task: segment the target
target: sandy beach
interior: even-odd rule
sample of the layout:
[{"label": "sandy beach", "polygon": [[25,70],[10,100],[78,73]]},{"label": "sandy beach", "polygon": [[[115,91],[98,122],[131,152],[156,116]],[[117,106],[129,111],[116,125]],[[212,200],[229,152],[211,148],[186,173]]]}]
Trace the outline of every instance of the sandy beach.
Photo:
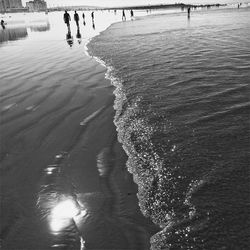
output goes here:
[{"label": "sandy beach", "polygon": [[[149,249],[149,237],[155,232],[155,228],[142,215],[139,209],[136,194],[138,190],[126,168],[126,162],[127,158],[121,146],[117,141],[116,129],[113,122],[114,114],[114,89],[109,80],[105,79],[106,68],[84,53],[84,48],[88,35],[84,33],[83,42],[78,39],[71,49],[63,38],[59,41],[36,36],[35,32],[28,41],[23,40],[0,45],[4,55],[14,63],[1,68],[1,203],[1,246],[5,249],[48,249],[52,247],[62,249],[78,249],[81,236],[87,249]],[[84,217],[78,216],[76,220],[78,232],[71,228],[64,237],[56,238],[50,228],[49,214],[54,205],[66,197],[74,197],[87,212]],[[76,29],[72,22],[72,36]],[[66,32],[66,28],[63,23],[60,28]],[[71,236],[74,240],[70,241]]]},{"label": "sandy beach", "polygon": [[215,6],[186,9],[151,11],[135,11],[136,20],[131,20],[130,11],[126,10],[127,19],[122,22],[122,11],[95,11],[93,21],[89,11],[85,12],[86,22],[81,18],[78,28],[71,15],[70,28],[65,25],[62,12],[1,15],[6,21],[6,28],[0,31],[0,53],[1,57],[0,78],[0,178],[0,248],[5,250],[90,249],[94,250],[197,249],[248,249],[249,227],[246,222],[249,216],[249,99],[250,59],[249,4],[233,4],[225,7]]}]

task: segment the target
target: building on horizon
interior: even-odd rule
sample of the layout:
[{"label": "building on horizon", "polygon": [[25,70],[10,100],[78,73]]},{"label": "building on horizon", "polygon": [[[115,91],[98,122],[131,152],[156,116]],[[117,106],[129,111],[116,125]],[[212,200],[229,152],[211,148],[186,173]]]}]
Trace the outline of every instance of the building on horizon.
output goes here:
[{"label": "building on horizon", "polygon": [[29,12],[33,12],[46,11],[47,9],[47,3],[43,0],[36,0],[32,1],[26,2],[26,8],[28,8]]},{"label": "building on horizon", "polygon": [[4,1],[2,0],[0,0],[0,13],[6,12],[5,11]]},{"label": "building on horizon", "polygon": [[14,12],[25,11],[25,9],[22,4],[22,0],[0,0],[0,12],[4,13],[5,12]]}]

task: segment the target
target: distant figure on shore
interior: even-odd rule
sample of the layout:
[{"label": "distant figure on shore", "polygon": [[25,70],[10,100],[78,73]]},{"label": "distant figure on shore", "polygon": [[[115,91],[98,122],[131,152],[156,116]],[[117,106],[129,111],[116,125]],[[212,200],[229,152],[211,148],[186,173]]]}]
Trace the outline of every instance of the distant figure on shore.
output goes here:
[{"label": "distant figure on shore", "polygon": [[85,15],[83,11],[82,18],[83,16],[83,23],[85,27],[86,24],[85,19]]},{"label": "distant figure on shore", "polygon": [[94,22],[94,12],[91,13],[92,22]]},{"label": "distant figure on shore", "polygon": [[76,23],[77,27],[79,27],[79,16],[76,10],[74,14],[74,19]]},{"label": "distant figure on shore", "polygon": [[2,29],[5,29],[5,25],[4,20],[1,20],[1,23]]},{"label": "distant figure on shore", "polygon": [[95,31],[95,24],[94,19],[92,22],[92,26]]},{"label": "distant figure on shore", "polygon": [[132,9],[130,10],[131,20],[133,20],[134,16],[133,10]]},{"label": "distant figure on shore", "polygon": [[187,10],[188,16],[189,19],[190,17],[191,8],[189,6]]},{"label": "distant figure on shore", "polygon": [[68,27],[69,29],[71,18],[67,11],[65,9],[64,17],[64,21]]},{"label": "distant figure on shore", "polygon": [[122,11],[122,21],[126,21],[126,17],[124,9]]}]

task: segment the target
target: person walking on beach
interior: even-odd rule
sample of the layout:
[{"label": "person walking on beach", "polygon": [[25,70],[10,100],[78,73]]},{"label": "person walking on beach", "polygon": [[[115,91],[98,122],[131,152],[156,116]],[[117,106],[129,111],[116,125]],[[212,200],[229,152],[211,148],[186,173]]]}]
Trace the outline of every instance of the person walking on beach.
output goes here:
[{"label": "person walking on beach", "polygon": [[1,23],[2,29],[5,29],[5,25],[4,20],[1,20]]},{"label": "person walking on beach", "polygon": [[83,11],[82,18],[83,16],[83,23],[85,27],[86,24],[85,19],[85,15]]},{"label": "person walking on beach", "polygon": [[190,17],[191,8],[189,6],[187,10],[188,16],[189,19]]},{"label": "person walking on beach", "polygon": [[64,17],[64,21],[69,29],[70,26],[70,22],[71,20],[70,16],[66,10],[65,9]]},{"label": "person walking on beach", "polygon": [[92,22],[94,23],[94,12],[91,13]]},{"label": "person walking on beach", "polygon": [[133,20],[134,16],[133,10],[132,9],[130,10],[131,20]]},{"label": "person walking on beach", "polygon": [[124,9],[122,11],[122,21],[126,21],[126,17]]},{"label": "person walking on beach", "polygon": [[74,14],[74,19],[76,23],[77,27],[79,27],[79,16],[76,10]]}]

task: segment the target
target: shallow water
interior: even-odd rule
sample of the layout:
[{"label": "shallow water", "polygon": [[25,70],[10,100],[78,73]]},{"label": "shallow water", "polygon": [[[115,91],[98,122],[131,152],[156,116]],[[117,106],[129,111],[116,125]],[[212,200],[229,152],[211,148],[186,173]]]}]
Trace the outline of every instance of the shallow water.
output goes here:
[{"label": "shallow water", "polygon": [[[86,12],[86,27],[81,22],[79,30],[72,21],[70,33],[63,21],[63,12],[46,14],[41,13],[8,15],[4,17],[7,24],[5,30],[0,30],[0,53],[1,57],[0,80],[0,106],[1,152],[0,156],[1,170],[0,193],[1,204],[0,217],[0,249],[36,250],[55,249],[89,249],[118,249],[121,245],[125,248],[148,249],[151,232],[156,232],[156,228],[142,216],[137,204],[136,187],[125,167],[126,156],[117,140],[117,136],[113,122],[114,113],[112,87],[109,81],[104,78],[106,68],[100,65],[92,58],[86,55],[86,43],[94,36],[114,22],[121,19],[121,13],[95,12],[95,23],[94,28],[90,16],[90,12]],[[70,215],[63,211],[73,209]]]},{"label": "shallow water", "polygon": [[127,165],[139,188],[138,196],[141,209],[146,216],[162,227],[162,231],[151,238],[152,249],[247,249],[249,245],[249,204],[250,199],[249,152],[249,113],[250,102],[249,95],[250,63],[250,8],[241,8],[192,12],[190,20],[185,13],[176,13],[145,17],[133,22],[114,24],[99,36],[94,38],[88,46],[91,53],[103,61],[108,67],[108,76],[116,88],[115,93],[116,98],[115,103],[116,115],[114,120],[120,140],[129,157]]},{"label": "shallow water", "polygon": [[[104,60],[109,66],[109,76],[116,87],[115,96],[116,124],[120,138],[129,157],[128,166],[139,186],[139,195],[142,211],[166,230],[152,238],[152,246],[155,250],[161,245],[171,248],[218,249],[229,248],[246,249],[248,226],[245,222],[247,217],[249,196],[249,174],[248,170],[249,126],[249,11],[245,9],[235,10],[197,11],[187,20],[185,13],[152,16],[135,21],[114,25],[89,45],[94,54]],[[95,30],[88,14],[85,27],[81,24],[79,32],[72,21],[70,36],[62,18],[62,13],[36,14],[16,14],[11,17],[7,16],[7,30],[0,31],[1,75],[0,87],[1,95],[1,203],[0,246],[4,249],[80,249],[84,245],[89,249],[117,249],[121,246],[133,249],[148,249],[148,237],[157,231],[150,223],[145,228],[145,221],[131,208],[136,201],[130,178],[125,172],[114,142],[116,137],[112,122],[113,116],[113,98],[109,81],[104,81],[103,75],[106,70],[85,54],[85,45],[88,40],[106,28],[111,23],[121,19],[120,13],[96,13]],[[51,209],[66,198],[74,200],[83,212],[75,216],[75,221],[50,216]],[[124,190],[129,192],[130,201],[126,201]],[[100,140],[104,135],[109,145]]]}]

